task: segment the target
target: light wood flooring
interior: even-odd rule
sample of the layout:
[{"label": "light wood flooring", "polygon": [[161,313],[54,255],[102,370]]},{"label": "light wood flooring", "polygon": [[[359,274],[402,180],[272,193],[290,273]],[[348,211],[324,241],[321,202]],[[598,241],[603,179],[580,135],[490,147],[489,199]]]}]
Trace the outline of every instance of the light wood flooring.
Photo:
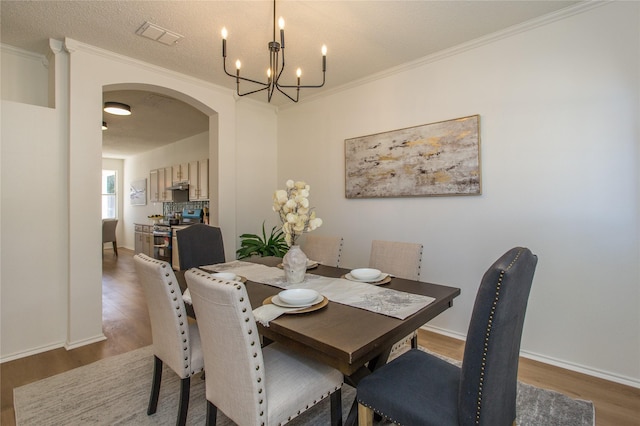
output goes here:
[{"label": "light wood flooring", "polygon": [[[8,362],[2,363],[0,368],[1,426],[15,426],[13,403],[13,388],[21,386],[108,357],[152,344],[149,320],[142,290],[136,279],[131,250],[120,249],[118,259],[109,250],[105,250],[103,265],[103,329],[107,340],[68,351],[62,348]],[[522,358],[519,370],[519,380],[540,387],[555,390],[576,398],[594,401],[596,409],[596,426],[640,426],[640,389],[622,385]],[[465,344],[461,341],[420,329],[419,344],[441,354],[456,359],[461,359]]]}]

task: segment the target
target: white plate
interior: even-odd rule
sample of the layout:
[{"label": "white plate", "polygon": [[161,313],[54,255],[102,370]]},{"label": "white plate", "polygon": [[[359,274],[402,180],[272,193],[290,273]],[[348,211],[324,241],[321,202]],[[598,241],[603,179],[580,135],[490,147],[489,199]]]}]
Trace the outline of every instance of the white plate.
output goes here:
[{"label": "white plate", "polygon": [[280,292],[278,295],[279,300],[289,305],[305,305],[310,303],[317,299],[319,295],[317,291],[309,289],[288,289]]},{"label": "white plate", "polygon": [[317,298],[311,302],[302,304],[289,304],[284,302],[280,299],[278,295],[273,296],[271,300],[272,303],[276,305],[281,307],[294,308],[299,308],[308,307],[316,304],[322,302],[323,298],[325,297],[319,294]]},{"label": "white plate", "polygon": [[372,268],[360,268],[356,269],[353,269],[350,273],[353,278],[360,281],[368,281],[366,282],[375,281],[381,279],[382,274],[380,270]]},{"label": "white plate", "polygon": [[369,280],[363,280],[357,279],[350,274],[352,273],[347,273],[346,275],[345,273],[345,278],[352,281],[359,282],[368,283],[372,283],[380,281],[384,279],[389,275],[385,273],[380,274],[377,278]]}]

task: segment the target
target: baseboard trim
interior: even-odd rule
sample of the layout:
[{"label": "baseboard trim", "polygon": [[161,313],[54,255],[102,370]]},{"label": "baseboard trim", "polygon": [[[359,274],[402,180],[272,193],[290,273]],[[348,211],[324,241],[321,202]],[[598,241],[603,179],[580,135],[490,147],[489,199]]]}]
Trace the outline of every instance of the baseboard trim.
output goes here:
[{"label": "baseboard trim", "polygon": [[[640,388],[640,380],[592,368],[562,360],[528,351],[521,351],[521,357],[529,359],[561,368],[620,384],[636,388]],[[455,332],[437,327],[424,325],[422,329],[454,339],[464,341],[466,340],[466,336]]]},{"label": "baseboard trim", "polygon": [[0,364],[30,356],[57,349],[62,348],[69,350],[90,344],[102,341],[107,339],[104,334],[100,334],[100,335],[74,342],[58,342],[24,351],[11,354],[0,358]]},{"label": "baseboard trim", "polygon": [[583,374],[620,384],[640,389],[640,380],[635,379],[588,367],[543,355],[538,354],[527,351],[521,351],[521,356],[525,358]]},{"label": "baseboard trim", "polygon": [[14,353],[0,358],[0,363],[8,362],[30,356],[64,347],[64,342],[60,342],[54,343],[47,345],[35,348],[25,351]]},{"label": "baseboard trim", "polygon": [[90,338],[77,341],[73,342],[67,342],[64,346],[66,350],[70,350],[73,349],[90,344],[106,340],[107,339],[105,335],[101,334]]}]

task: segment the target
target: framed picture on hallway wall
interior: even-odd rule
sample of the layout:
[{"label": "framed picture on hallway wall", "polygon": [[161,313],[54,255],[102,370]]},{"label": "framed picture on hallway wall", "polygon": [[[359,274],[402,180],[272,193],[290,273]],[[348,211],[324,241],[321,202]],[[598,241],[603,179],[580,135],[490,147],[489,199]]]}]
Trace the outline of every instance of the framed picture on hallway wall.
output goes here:
[{"label": "framed picture on hallway wall", "polygon": [[130,187],[130,201],[131,205],[146,205],[146,191],[147,179],[139,179],[131,182]]},{"label": "framed picture on hallway wall", "polygon": [[345,140],[345,198],[367,198],[423,196],[481,195],[481,187],[479,114],[455,119],[365,136]]}]

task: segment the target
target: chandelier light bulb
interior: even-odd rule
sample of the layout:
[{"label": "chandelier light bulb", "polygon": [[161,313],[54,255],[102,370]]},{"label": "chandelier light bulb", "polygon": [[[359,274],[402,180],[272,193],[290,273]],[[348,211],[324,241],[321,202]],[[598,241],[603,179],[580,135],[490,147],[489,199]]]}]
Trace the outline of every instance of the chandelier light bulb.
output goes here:
[{"label": "chandelier light bulb", "polygon": [[267,71],[267,75],[270,80],[271,77],[271,68],[268,68]]},{"label": "chandelier light bulb", "polygon": [[285,22],[283,18],[284,17],[280,17],[278,21],[279,25],[279,29],[282,30],[283,30],[285,26]]},{"label": "chandelier light bulb", "polygon": [[296,75],[299,79],[301,76],[301,68],[298,68],[296,72]]},{"label": "chandelier light bulb", "polygon": [[236,65],[236,69],[239,70],[240,70],[241,66],[241,61],[238,59],[235,64]]},{"label": "chandelier light bulb", "polygon": [[226,40],[228,35],[228,33],[226,27],[223,27],[221,31],[221,35],[224,40]]},{"label": "chandelier light bulb", "polygon": [[323,45],[321,51],[322,49],[322,55],[325,56],[327,55],[327,49],[326,45]]}]

